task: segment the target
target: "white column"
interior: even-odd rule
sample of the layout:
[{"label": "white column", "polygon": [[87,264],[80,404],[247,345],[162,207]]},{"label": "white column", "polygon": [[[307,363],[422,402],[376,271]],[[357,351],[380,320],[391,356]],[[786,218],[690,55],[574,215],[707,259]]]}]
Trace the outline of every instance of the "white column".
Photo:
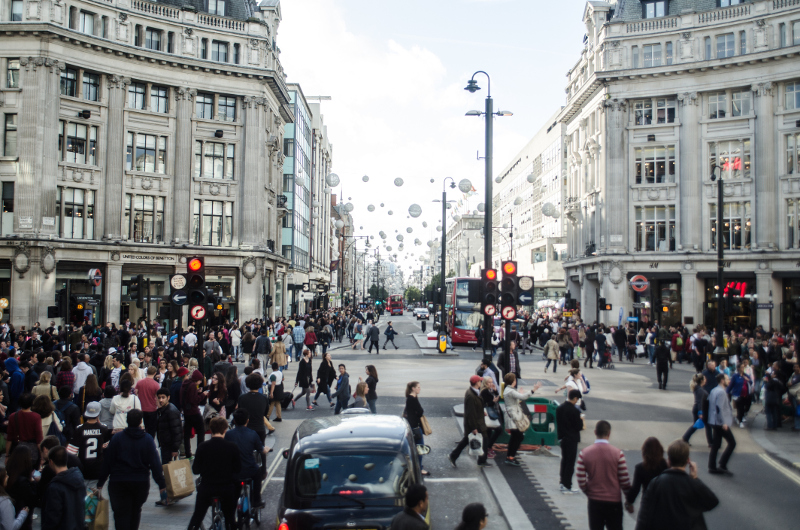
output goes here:
[{"label": "white column", "polygon": [[108,262],[106,266],[106,274],[103,280],[105,284],[104,306],[105,317],[106,321],[118,323],[121,322],[121,298],[122,276],[122,264],[119,262]]},{"label": "white column", "polygon": [[194,98],[197,90],[181,87],[175,90],[176,110],[175,161],[175,174],[173,180],[172,196],[173,200],[173,213],[172,234],[166,236],[176,243],[185,243],[190,242],[192,236],[190,232],[191,228],[192,208],[191,187],[193,168],[192,158],[194,152],[192,140],[192,121]]},{"label": "white column", "polygon": [[118,240],[122,239],[123,230],[122,225],[123,199],[121,191],[124,184],[125,148],[124,113],[127,97],[127,87],[130,83],[130,78],[110,74],[108,78],[108,123],[106,129],[107,142],[105,170],[106,174],[105,186],[104,219],[104,231],[102,235],[103,239]]},{"label": "white column", "polygon": [[677,219],[680,224],[680,240],[685,250],[701,249],[703,230],[699,229],[702,217],[702,207],[701,202],[703,175],[700,168],[705,166],[701,160],[703,150],[699,143],[699,132],[700,128],[699,119],[700,107],[697,92],[678,94],[681,124],[680,129],[679,169],[680,209],[676,214]]},{"label": "white column", "polygon": [[238,217],[240,221],[240,240],[242,245],[256,246],[260,244],[259,221],[265,207],[265,177],[260,168],[260,160],[264,150],[264,132],[265,127],[263,122],[264,112],[260,107],[266,103],[262,98],[248,97],[242,98],[242,108],[244,116],[243,170],[240,174],[240,213]]},{"label": "white column", "polygon": [[626,146],[627,100],[609,99],[604,102],[606,109],[606,177],[605,212],[607,232],[609,236],[609,248],[624,250],[627,244],[627,229],[629,188],[628,184],[626,162]]},{"label": "white column", "polygon": [[686,326],[691,329],[702,323],[702,317],[703,313],[701,305],[703,301],[702,298],[704,292],[702,280],[698,280],[696,270],[692,268],[693,269],[681,271],[681,300],[682,316],[685,322],[686,317],[693,318],[695,323]]},{"label": "white column", "polygon": [[774,89],[771,82],[764,82],[752,86],[754,98],[754,107],[756,115],[755,132],[755,143],[754,147],[755,157],[753,180],[756,188],[754,210],[756,225],[755,235],[758,248],[777,248],[777,184],[774,135]]}]

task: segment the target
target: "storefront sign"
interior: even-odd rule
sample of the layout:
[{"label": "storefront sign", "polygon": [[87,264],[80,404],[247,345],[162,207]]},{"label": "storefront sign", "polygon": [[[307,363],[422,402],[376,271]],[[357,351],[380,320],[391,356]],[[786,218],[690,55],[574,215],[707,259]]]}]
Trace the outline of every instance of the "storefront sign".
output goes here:
[{"label": "storefront sign", "polygon": [[571,312],[563,312],[562,315],[564,317],[572,317],[573,315],[573,313]]},{"label": "storefront sign", "polygon": [[9,307],[9,302],[7,298],[0,298],[0,309],[5,309]]},{"label": "storefront sign", "polygon": [[649,286],[649,283],[645,276],[641,275],[637,275],[630,279],[630,285],[633,290],[637,292],[642,292],[646,291]]},{"label": "storefront sign", "polygon": [[[770,310],[774,308],[774,304],[772,303],[758,303],[757,305],[757,309],[762,310],[762,309],[766,310]],[[0,307],[3,307],[1,302],[3,301],[1,299],[0,301]]]},{"label": "storefront sign", "polygon": [[33,228],[33,221],[31,216],[19,216],[18,219],[19,224],[19,228]]},{"label": "storefront sign", "polygon": [[627,317],[627,321],[630,322],[638,322],[638,317]]},{"label": "storefront sign", "polygon": [[42,225],[45,226],[55,226],[55,217],[42,217]]},{"label": "storefront sign", "polygon": [[632,306],[635,309],[642,309],[646,307],[647,306],[643,303],[633,303]]},{"label": "storefront sign", "polygon": [[121,261],[134,262],[141,262],[156,263],[173,264],[177,264],[177,257],[173,255],[142,254],[141,254],[123,253],[121,255]]}]

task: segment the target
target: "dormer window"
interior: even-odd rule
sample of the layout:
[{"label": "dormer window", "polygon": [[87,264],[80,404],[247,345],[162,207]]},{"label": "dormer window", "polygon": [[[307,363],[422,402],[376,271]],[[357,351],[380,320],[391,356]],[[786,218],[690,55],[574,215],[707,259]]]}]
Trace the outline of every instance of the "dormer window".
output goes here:
[{"label": "dormer window", "polygon": [[666,15],[668,11],[667,0],[658,0],[652,1],[642,2],[642,11],[643,9],[642,18],[648,19],[667,16]]},{"label": "dormer window", "polygon": [[208,0],[208,13],[220,16],[225,16],[225,0]]},{"label": "dormer window", "polygon": [[740,4],[742,3],[742,0],[717,0],[718,7],[727,7]]}]

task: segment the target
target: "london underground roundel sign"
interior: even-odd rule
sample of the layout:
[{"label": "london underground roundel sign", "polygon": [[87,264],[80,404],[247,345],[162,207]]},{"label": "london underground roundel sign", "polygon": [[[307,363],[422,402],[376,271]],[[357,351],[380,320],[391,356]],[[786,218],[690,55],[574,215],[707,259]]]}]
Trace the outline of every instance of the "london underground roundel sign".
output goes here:
[{"label": "london underground roundel sign", "polygon": [[649,282],[644,275],[637,275],[632,277],[630,281],[630,285],[633,290],[637,292],[642,292],[646,291],[649,286]]},{"label": "london underground roundel sign", "polygon": [[206,314],[206,309],[202,306],[193,306],[190,311],[190,316],[195,320],[200,320],[205,318]]}]

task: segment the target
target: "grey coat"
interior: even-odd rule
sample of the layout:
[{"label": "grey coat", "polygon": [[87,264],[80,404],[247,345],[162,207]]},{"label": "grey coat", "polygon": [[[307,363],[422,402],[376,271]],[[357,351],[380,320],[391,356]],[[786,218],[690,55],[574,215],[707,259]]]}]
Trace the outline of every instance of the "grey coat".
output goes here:
[{"label": "grey coat", "polygon": [[716,426],[726,425],[729,427],[733,426],[734,419],[731,405],[727,394],[724,388],[717,386],[711,392],[708,399],[709,407],[708,421],[709,425]]}]

